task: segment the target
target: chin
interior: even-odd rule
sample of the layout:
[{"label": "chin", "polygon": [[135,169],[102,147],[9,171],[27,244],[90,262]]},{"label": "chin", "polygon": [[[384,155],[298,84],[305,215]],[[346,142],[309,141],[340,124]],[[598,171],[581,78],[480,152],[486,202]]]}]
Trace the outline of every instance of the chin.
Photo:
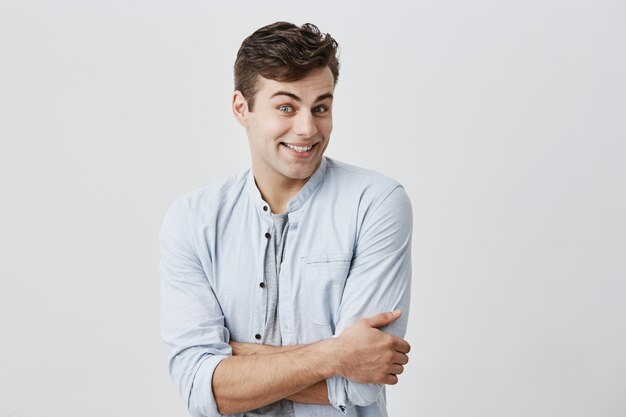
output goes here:
[{"label": "chin", "polygon": [[303,180],[309,178],[312,174],[312,172],[303,173],[301,172],[296,172],[298,173],[290,172],[292,173],[287,173],[285,176],[293,180]]},{"label": "chin", "polygon": [[295,180],[303,180],[308,178],[312,175],[315,170],[313,169],[297,169],[295,170],[288,170],[282,174],[286,176],[286,177]]}]

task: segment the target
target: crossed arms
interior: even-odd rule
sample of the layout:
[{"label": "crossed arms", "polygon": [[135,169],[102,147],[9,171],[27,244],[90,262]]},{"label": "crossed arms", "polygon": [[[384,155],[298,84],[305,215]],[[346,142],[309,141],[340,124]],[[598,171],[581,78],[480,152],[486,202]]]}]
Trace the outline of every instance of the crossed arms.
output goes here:
[{"label": "crossed arms", "polygon": [[[168,348],[169,370],[193,417],[238,413],[265,405],[284,398],[303,403],[331,404],[343,411],[351,405],[368,406],[376,401],[384,384],[394,384],[408,359],[409,346],[402,338],[406,330],[410,291],[410,247],[412,223],[410,203],[402,187],[397,187],[385,194],[367,214],[360,228],[348,277],[345,283],[335,325],[335,337],[306,345],[275,347],[253,344],[232,342],[221,311],[193,242],[195,230],[190,220],[189,202],[182,201],[174,204],[166,216],[161,233],[162,336]],[[396,318],[389,312],[400,308],[404,314]]]},{"label": "crossed arms", "polygon": [[213,391],[219,411],[223,414],[240,413],[263,406],[284,398],[299,402],[328,404],[327,378],[339,376],[361,383],[395,384],[398,380],[397,375],[403,373],[403,367],[408,361],[409,344],[402,339],[377,329],[396,320],[402,312],[397,311],[384,313],[359,321],[334,338],[307,345],[277,347],[255,344],[231,342],[234,356],[223,360],[217,367],[213,376]]}]

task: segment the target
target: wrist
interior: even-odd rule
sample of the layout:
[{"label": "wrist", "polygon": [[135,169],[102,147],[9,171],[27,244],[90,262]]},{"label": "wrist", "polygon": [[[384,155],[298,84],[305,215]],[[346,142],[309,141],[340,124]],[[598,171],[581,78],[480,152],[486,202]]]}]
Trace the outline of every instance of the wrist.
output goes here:
[{"label": "wrist", "polygon": [[322,378],[327,379],[336,376],[342,376],[345,362],[343,351],[341,347],[341,342],[335,338],[329,338],[316,343],[315,345],[319,350],[324,359],[320,368]]}]

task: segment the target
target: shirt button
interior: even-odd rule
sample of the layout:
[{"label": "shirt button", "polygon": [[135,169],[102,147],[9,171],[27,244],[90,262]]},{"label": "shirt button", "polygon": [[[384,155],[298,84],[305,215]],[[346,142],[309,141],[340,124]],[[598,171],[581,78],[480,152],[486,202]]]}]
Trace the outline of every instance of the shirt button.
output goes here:
[{"label": "shirt button", "polygon": [[260,334],[256,334],[255,337],[258,341],[259,340],[261,339],[261,335]]},{"label": "shirt button", "polygon": [[268,210],[268,206],[263,206],[263,211],[267,211]]},{"label": "shirt button", "polygon": [[260,282],[259,285],[262,289],[263,288],[265,287],[265,283],[264,282]]},{"label": "shirt button", "polygon": [[270,239],[271,236],[270,233],[265,233],[265,237],[268,239]]}]

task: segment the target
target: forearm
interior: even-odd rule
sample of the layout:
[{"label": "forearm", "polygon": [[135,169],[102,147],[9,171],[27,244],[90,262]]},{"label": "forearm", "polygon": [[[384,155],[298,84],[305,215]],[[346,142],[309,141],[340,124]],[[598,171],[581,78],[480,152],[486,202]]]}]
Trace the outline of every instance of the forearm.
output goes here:
[{"label": "forearm", "polygon": [[[220,413],[225,414],[236,414],[260,407],[294,395],[294,402],[299,398],[304,402],[310,402],[318,397],[322,386],[317,384],[336,374],[332,365],[333,349],[333,341],[328,340],[297,347],[261,347],[256,349],[275,352],[268,354],[237,354],[235,348],[235,355],[222,361],[215,370],[212,383],[213,391]],[[312,386],[316,387],[311,392],[299,394],[304,390]],[[245,344],[241,344],[239,348],[246,348]]]},{"label": "forearm", "polygon": [[278,346],[268,345],[257,343],[236,342],[231,340],[229,344],[231,346],[233,355],[238,356],[236,355],[246,356],[244,355],[262,354],[262,355],[278,353],[282,353],[299,349],[310,345],[294,345]]},{"label": "forearm", "polygon": [[295,402],[311,404],[330,404],[328,396],[328,386],[326,380],[322,380],[317,383],[306,388],[294,394],[287,397],[287,399]]},{"label": "forearm", "polygon": [[[256,343],[248,343],[231,341],[230,344],[232,349],[233,355],[237,356],[254,355],[265,355],[278,354],[301,349],[310,345],[297,345],[275,346]],[[322,380],[294,394],[287,397],[289,400],[302,403],[315,404],[329,404],[328,395],[328,389],[326,380]]]}]

